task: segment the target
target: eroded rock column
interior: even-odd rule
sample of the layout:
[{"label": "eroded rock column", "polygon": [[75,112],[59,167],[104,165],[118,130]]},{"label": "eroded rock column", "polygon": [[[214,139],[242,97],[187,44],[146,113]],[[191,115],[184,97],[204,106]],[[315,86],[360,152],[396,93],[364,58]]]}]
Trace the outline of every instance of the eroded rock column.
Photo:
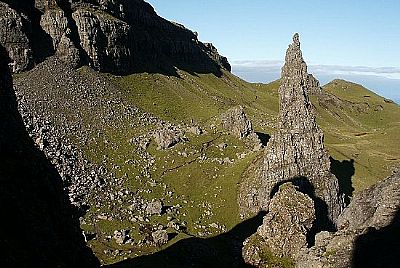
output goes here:
[{"label": "eroded rock column", "polygon": [[258,170],[253,178],[245,178],[241,185],[239,200],[242,215],[249,214],[261,209],[268,210],[269,203],[277,187],[284,182],[291,181],[312,198],[317,210],[317,221],[322,229],[330,225],[332,228],[343,206],[339,193],[338,179],[330,172],[330,164],[329,157],[324,147],[324,136],[316,121],[308,95],[310,88],[316,83],[310,83],[312,77],[307,73],[307,66],[303,59],[298,34],[295,34],[286,54],[285,63],[282,69],[282,82],[279,89],[280,101],[280,107],[277,125],[277,132],[273,135],[266,148],[265,155],[259,164]]}]

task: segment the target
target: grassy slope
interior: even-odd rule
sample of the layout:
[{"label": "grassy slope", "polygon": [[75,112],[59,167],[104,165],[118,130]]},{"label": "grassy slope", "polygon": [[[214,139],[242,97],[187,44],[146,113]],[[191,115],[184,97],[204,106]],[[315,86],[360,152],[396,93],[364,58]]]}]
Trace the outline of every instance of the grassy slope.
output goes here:
[{"label": "grassy slope", "polygon": [[[163,201],[168,205],[183,204],[180,215],[176,215],[179,220],[187,222],[188,234],[197,236],[215,235],[221,232],[208,226],[212,223],[217,223],[229,230],[239,223],[237,203],[237,185],[243,174],[258,154],[250,153],[243,159],[238,159],[236,154],[244,151],[246,146],[243,142],[217,130],[213,132],[209,126],[218,123],[217,116],[234,105],[243,105],[252,122],[256,131],[273,135],[278,108],[278,94],[279,80],[266,85],[248,83],[227,72],[220,78],[207,74],[192,75],[180,71],[180,77],[170,77],[158,74],[136,74],[124,77],[107,76],[117,86],[121,88],[126,100],[145,111],[162,119],[176,124],[193,122],[203,127],[209,133],[199,136],[189,135],[189,141],[164,151],[157,150],[153,141],[147,151],[157,160],[151,171],[151,178],[167,185],[169,190],[173,190],[174,196]],[[360,190],[387,176],[393,166],[400,164],[400,152],[396,137],[400,129],[400,109],[398,105],[385,102],[383,98],[358,85],[344,81],[336,80],[323,88],[347,103],[342,107],[331,105],[322,105],[315,96],[310,97],[318,113],[318,121],[325,133],[327,150],[337,161],[355,159],[355,173],[352,179],[354,190]],[[120,146],[120,150],[108,152],[120,168],[117,175],[134,172],[123,161],[123,155],[132,154],[125,146]],[[131,129],[108,134],[114,144],[126,140],[125,136],[133,136],[147,130]],[[228,157],[235,160],[234,164],[223,164],[195,161],[200,155],[205,155],[209,158]],[[132,190],[148,187],[145,178],[141,178],[140,182],[131,179],[126,182]],[[106,224],[102,228],[111,232],[117,228],[131,228],[132,222]],[[165,197],[165,189],[153,189],[145,197],[149,199]],[[188,236],[181,234],[171,241],[168,246]],[[101,155],[103,148],[92,149],[94,160],[96,155]],[[221,150],[215,146],[223,142],[228,144],[227,149]],[[94,244],[93,247],[99,256],[104,248]],[[166,225],[166,219],[162,218],[151,219]],[[179,152],[187,152],[189,157],[182,157]],[[106,264],[117,260],[103,259]],[[139,255],[150,251],[144,249]],[[207,226],[203,230],[197,226]]]},{"label": "grassy slope", "polygon": [[[355,173],[352,180],[354,189],[357,191],[365,188],[384,178],[389,175],[393,166],[400,164],[400,145],[397,140],[397,136],[400,130],[400,107],[396,104],[384,101],[385,99],[357,84],[341,80],[335,80],[324,86],[325,90],[343,100],[348,100],[350,105],[345,105],[342,109],[338,111],[342,116],[338,118],[328,115],[316,102],[316,106],[319,113],[319,123],[324,130],[326,135],[326,142],[328,150],[333,157],[338,160],[345,160],[354,159],[355,167]],[[358,105],[358,109],[350,108],[353,104]]]},{"label": "grassy slope", "polygon": [[[230,230],[240,222],[237,204],[237,185],[250,164],[260,154],[249,150],[244,142],[222,132],[218,127],[214,130],[211,126],[218,125],[218,115],[235,105],[243,105],[257,132],[273,134],[278,110],[278,94],[279,80],[266,85],[248,83],[227,72],[220,79],[211,74],[192,75],[184,72],[179,72],[181,77],[170,77],[158,74],[135,74],[124,77],[106,75],[121,91],[121,96],[124,100],[157,117],[178,124],[195,122],[208,132],[199,136],[187,134],[189,141],[164,151],[158,151],[153,141],[147,150],[155,158],[155,163],[149,171],[150,179],[141,173],[142,163],[130,164],[125,159],[140,159],[130,143],[130,138],[143,134],[151,130],[151,126],[132,126],[131,122],[121,122],[118,128],[106,128],[103,134],[108,144],[97,142],[95,136],[85,144],[80,144],[86,155],[91,161],[101,163],[104,155],[108,155],[108,166],[113,172],[116,178],[122,178],[127,188],[134,192],[140,190],[143,197],[149,200],[163,198],[166,206],[181,205],[180,213],[172,216],[179,222],[187,222],[187,234],[181,233],[165,246],[169,246],[184,238],[191,236],[209,237],[224,232],[211,227],[210,223],[218,223],[225,230]],[[325,86],[325,90],[344,100],[352,102],[357,107],[363,107],[360,111],[350,106],[339,108],[334,105],[321,105],[316,97],[310,98],[318,111],[318,121],[325,133],[327,150],[337,160],[355,160],[355,174],[352,179],[354,188],[360,190],[387,176],[392,166],[400,164],[400,151],[396,136],[400,129],[400,109],[398,105],[385,102],[384,99],[357,85],[343,81],[335,81]],[[112,263],[123,259],[121,254],[112,259],[103,251],[118,249],[128,253],[124,257],[132,257],[160,250],[160,248],[144,247],[119,246],[112,239],[109,243],[103,238],[107,234],[112,236],[114,230],[127,229],[131,230],[130,234],[136,242],[143,238],[143,232],[139,231],[138,223],[125,219],[112,221],[100,220],[95,227],[88,225],[81,226],[87,231],[98,233],[99,238],[89,243],[103,264]],[[203,155],[210,159],[227,158],[234,160],[233,164],[220,164],[216,162],[197,160]],[[167,215],[150,217],[150,224],[168,224]],[[84,217],[93,218],[108,210],[106,205],[101,211],[92,210]],[[216,146],[222,143],[228,144],[227,149],[221,149]],[[248,153],[243,159],[238,159],[237,154]],[[150,186],[149,180],[156,182],[156,187]],[[171,196],[167,195],[168,190],[175,193]],[[187,157],[182,157],[182,152],[187,152]],[[120,204],[124,208],[130,204]]]},{"label": "grassy slope", "polygon": [[[195,224],[207,226],[211,223],[216,222],[230,229],[240,222],[236,202],[237,184],[252,161],[257,157],[257,153],[251,153],[242,160],[237,159],[236,154],[242,152],[245,146],[243,142],[222,133],[210,133],[200,136],[189,136],[189,141],[166,151],[157,151],[153,143],[148,150],[156,159],[156,164],[152,172],[152,177],[167,184],[174,192],[178,199],[188,200],[188,205],[184,205],[179,219],[188,221],[188,233],[198,235],[200,231]],[[279,80],[268,84],[250,84],[229,73],[224,73],[222,78],[204,74],[196,76],[180,71],[181,78],[164,76],[159,74],[136,74],[125,77],[108,76],[116,85],[120,87],[129,101],[143,110],[163,119],[177,124],[194,122],[207,129],[210,125],[215,124],[217,116],[232,106],[242,105],[251,119],[256,131],[273,135],[278,107],[278,94]],[[346,103],[340,107],[333,105],[322,105],[317,97],[312,95],[311,99],[317,111],[317,119],[326,136],[326,147],[333,158],[342,161],[354,159],[355,171],[352,182],[356,192],[387,176],[393,166],[400,164],[400,152],[396,137],[400,129],[400,109],[398,105],[386,102],[383,98],[358,85],[346,81],[336,80],[323,88]],[[211,145],[202,152],[209,157],[228,157],[235,160],[234,165],[221,165],[213,163],[190,162],[199,156],[204,144],[210,141]],[[222,151],[214,147],[223,142],[228,143],[228,149]],[[188,152],[188,159],[177,154],[183,151]],[[152,192],[147,198],[157,197],[156,193]],[[219,232],[214,230],[206,229],[215,235]],[[172,243],[176,242],[185,236],[179,236]],[[204,214],[208,210],[212,211],[211,215]]]},{"label": "grassy slope", "polygon": [[[250,84],[228,73],[219,80],[212,75],[204,75],[194,76],[181,72],[183,78],[169,77],[155,74],[140,74],[116,79],[117,83],[123,87],[134,103],[146,111],[167,120],[178,122],[182,121],[187,122],[193,118],[195,122],[204,123],[208,121],[230,107],[239,104],[244,106],[252,121],[257,131],[272,134],[278,109],[278,98],[277,89],[279,85],[278,80],[267,85],[259,84]],[[358,191],[389,175],[392,167],[400,163],[400,146],[397,141],[396,135],[400,129],[400,109],[398,105],[387,102],[381,97],[361,86],[353,83],[341,80],[336,80],[323,87],[326,91],[336,96],[340,99],[356,105],[358,110],[347,106],[339,107],[333,105],[326,107],[319,105],[317,97],[310,97],[318,112],[318,121],[325,133],[326,139],[326,146],[330,154],[337,160],[355,160],[355,173],[353,177],[353,187]]]}]

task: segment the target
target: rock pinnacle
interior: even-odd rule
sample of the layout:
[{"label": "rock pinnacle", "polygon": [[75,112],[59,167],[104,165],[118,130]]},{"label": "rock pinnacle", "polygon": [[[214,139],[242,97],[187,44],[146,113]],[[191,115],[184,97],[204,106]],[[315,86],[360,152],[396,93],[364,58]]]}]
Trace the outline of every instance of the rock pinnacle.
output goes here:
[{"label": "rock pinnacle", "polygon": [[293,37],[293,42],[287,49],[285,61],[281,74],[281,85],[279,89],[280,98],[277,131],[271,138],[265,150],[265,154],[258,164],[258,169],[253,177],[243,178],[239,195],[239,203],[242,215],[256,213],[259,209],[268,210],[269,202],[281,184],[289,181],[299,187],[300,191],[309,195],[315,203],[318,228],[334,228],[335,222],[343,207],[339,192],[338,180],[330,171],[330,160],[323,143],[324,137],[322,130],[318,126],[308,97],[310,76],[307,71],[307,66],[303,58],[300,46],[299,36],[296,32]]}]

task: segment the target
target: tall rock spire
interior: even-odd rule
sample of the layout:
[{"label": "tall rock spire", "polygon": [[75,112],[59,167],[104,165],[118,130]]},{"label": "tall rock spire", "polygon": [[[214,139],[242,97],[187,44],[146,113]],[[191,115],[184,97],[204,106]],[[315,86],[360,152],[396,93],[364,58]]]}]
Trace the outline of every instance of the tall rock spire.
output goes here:
[{"label": "tall rock spire", "polygon": [[265,155],[258,163],[258,169],[254,176],[242,180],[239,196],[239,204],[243,215],[256,212],[260,209],[268,210],[269,202],[281,184],[291,180],[303,192],[308,194],[314,201],[316,208],[317,225],[321,228],[333,227],[335,222],[343,207],[339,192],[338,180],[330,171],[330,160],[323,143],[324,139],[323,133],[317,124],[308,95],[311,86],[310,81],[314,79],[307,71],[307,66],[303,59],[300,47],[299,35],[296,33],[293,37],[293,43],[289,45],[286,53],[285,64],[282,69],[281,85],[279,89],[280,101],[280,106],[277,125],[277,131],[270,140],[265,150]]}]

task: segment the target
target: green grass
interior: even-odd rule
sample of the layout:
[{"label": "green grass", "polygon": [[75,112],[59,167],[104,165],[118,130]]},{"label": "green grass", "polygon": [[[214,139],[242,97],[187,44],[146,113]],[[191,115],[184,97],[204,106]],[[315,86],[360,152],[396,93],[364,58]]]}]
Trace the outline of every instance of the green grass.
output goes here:
[{"label": "green grass", "polygon": [[[278,94],[279,80],[266,84],[250,84],[225,71],[221,79],[211,74],[192,75],[179,70],[180,77],[141,73],[122,77],[103,74],[119,89],[118,94],[126,103],[134,105],[144,111],[164,120],[177,124],[197,124],[208,132],[199,136],[188,134],[188,141],[166,150],[157,150],[153,140],[146,151],[157,161],[149,170],[152,180],[157,182],[157,187],[150,187],[148,181],[143,172],[144,163],[140,162],[142,151],[136,151],[129,139],[151,131],[155,127],[138,125],[132,126],[131,122],[122,120],[116,128],[104,126],[98,134],[100,121],[93,114],[102,114],[103,106],[96,107],[92,113],[81,111],[83,123],[92,125],[87,134],[91,137],[86,141],[80,141],[78,137],[71,137],[72,141],[79,145],[88,159],[95,163],[104,163],[113,173],[116,178],[124,178],[124,186],[132,191],[150,189],[141,194],[144,199],[162,199],[166,206],[181,205],[180,213],[172,215],[178,221],[187,223],[187,234],[181,233],[164,247],[168,247],[180,240],[192,236],[199,236],[200,231],[207,237],[218,235],[223,231],[210,228],[210,223],[217,223],[225,227],[227,231],[240,223],[237,201],[238,184],[243,176],[249,175],[248,167],[259,156],[259,152],[251,152],[244,142],[224,133],[218,126],[218,115],[236,105],[242,105],[253,124],[254,130],[267,134],[273,134],[279,107]],[[356,192],[365,188],[388,176],[392,168],[400,163],[400,150],[398,140],[400,129],[400,109],[398,105],[385,102],[383,98],[356,84],[340,80],[336,80],[323,87],[326,91],[334,95],[347,105],[340,106],[334,103],[324,103],[316,95],[310,98],[317,112],[317,120],[325,134],[325,145],[330,155],[338,161],[354,159],[355,171],[352,182]],[[101,261],[106,264],[120,261],[122,256],[111,257],[103,252],[108,249],[118,249],[125,252],[132,251],[126,257],[148,254],[161,249],[154,247],[117,246],[113,240],[107,242],[104,236],[113,235],[114,230],[129,229],[135,241],[143,239],[144,233],[139,230],[138,224],[127,219],[117,220],[100,220],[94,225],[81,225],[86,231],[99,233],[98,239],[88,242]],[[108,205],[98,209],[92,208],[85,217],[88,221],[109,210]],[[167,215],[150,217],[150,222],[155,225],[159,224],[166,225]],[[75,110],[68,111],[59,106],[54,112],[74,117]],[[226,159],[234,159],[234,164],[213,162],[209,159]],[[93,75],[91,70],[83,68],[79,71],[82,76]],[[237,154],[248,153],[243,159],[238,159]],[[216,146],[223,143],[228,145],[224,150]],[[205,230],[198,230],[198,225],[206,226]],[[203,155],[209,160],[202,161],[198,159]],[[173,191],[173,196],[166,195],[167,191]],[[107,155],[107,162],[104,161],[103,155]],[[119,204],[121,208],[130,204]],[[127,159],[137,160],[127,163]],[[186,153],[187,157],[182,156],[182,152]],[[290,260],[285,265],[290,266]]]},{"label": "green grass", "polygon": [[[195,122],[207,130],[207,134],[199,136],[189,135],[189,141],[160,152],[152,141],[147,151],[157,160],[151,171],[151,177],[157,181],[165,183],[175,193],[171,199],[166,198],[167,205],[175,205],[185,200],[186,204],[182,208],[177,216],[181,221],[187,222],[188,234],[199,236],[199,229],[195,226],[216,223],[225,226],[228,231],[240,222],[237,203],[237,186],[252,161],[257,157],[257,153],[251,153],[239,161],[236,154],[246,150],[244,142],[218,131],[214,133],[209,126],[217,123],[219,114],[236,105],[242,105],[252,122],[256,131],[270,134],[274,132],[276,117],[279,109],[278,100],[279,80],[266,84],[254,84],[248,83],[228,73],[224,73],[222,79],[209,74],[193,75],[180,71],[180,78],[146,73],[122,77],[108,76],[120,88],[125,99],[141,109],[160,118],[177,124]],[[317,96],[310,96],[316,109],[318,122],[324,131],[326,139],[325,143],[330,155],[338,161],[354,159],[355,173],[352,178],[353,187],[358,191],[367,187],[389,175],[392,167],[400,163],[400,152],[396,137],[400,129],[400,110],[398,105],[385,102],[383,98],[358,85],[340,80],[336,80],[323,87],[326,91],[336,96],[348,105],[340,107],[330,104],[321,103]],[[123,144],[116,151],[98,147],[91,155],[95,158],[96,150],[105,151],[111,155],[114,163],[120,165],[120,170],[116,171],[117,175],[137,173],[140,167],[132,168],[122,163],[124,156],[132,153],[125,144],[126,137],[147,131],[142,129],[131,129],[118,132],[111,130],[109,137],[115,144]],[[197,160],[200,155],[206,155],[208,159],[228,157],[235,160],[234,164],[220,164],[213,162]],[[156,189],[144,196],[149,199],[164,197],[166,192],[161,189]],[[146,179],[139,181],[129,179],[127,183],[131,189],[145,187]],[[220,232],[207,227],[206,237]],[[227,149],[221,150],[215,146],[224,142],[228,144]],[[177,152],[187,152],[189,157],[184,157]],[[172,240],[169,245],[176,243],[182,237]],[[162,223],[165,219],[160,218],[153,221]],[[210,215],[205,214],[207,210],[211,211]],[[210,146],[203,147],[208,141]]]},{"label": "green grass", "polygon": [[[209,74],[194,76],[184,72],[180,72],[182,78],[164,76],[156,74],[137,74],[125,77],[112,78],[121,87],[134,104],[159,117],[174,122],[188,122],[192,119],[201,124],[205,124],[213,118],[234,105],[243,105],[257,132],[273,133],[278,109],[278,94],[277,90],[280,84],[278,80],[268,84],[254,84],[248,83],[228,73],[224,73],[221,79]],[[385,102],[383,98],[357,84],[341,80],[335,80],[324,86],[324,90],[336,96],[346,104],[341,107],[330,105],[320,105],[317,96],[311,96],[311,100],[315,106],[318,113],[317,119],[326,136],[326,146],[330,154],[337,160],[347,160],[354,159],[356,169],[353,178],[353,184],[357,192],[371,185],[390,174],[392,167],[400,163],[400,150],[396,136],[400,129],[400,110],[399,105]]]}]

